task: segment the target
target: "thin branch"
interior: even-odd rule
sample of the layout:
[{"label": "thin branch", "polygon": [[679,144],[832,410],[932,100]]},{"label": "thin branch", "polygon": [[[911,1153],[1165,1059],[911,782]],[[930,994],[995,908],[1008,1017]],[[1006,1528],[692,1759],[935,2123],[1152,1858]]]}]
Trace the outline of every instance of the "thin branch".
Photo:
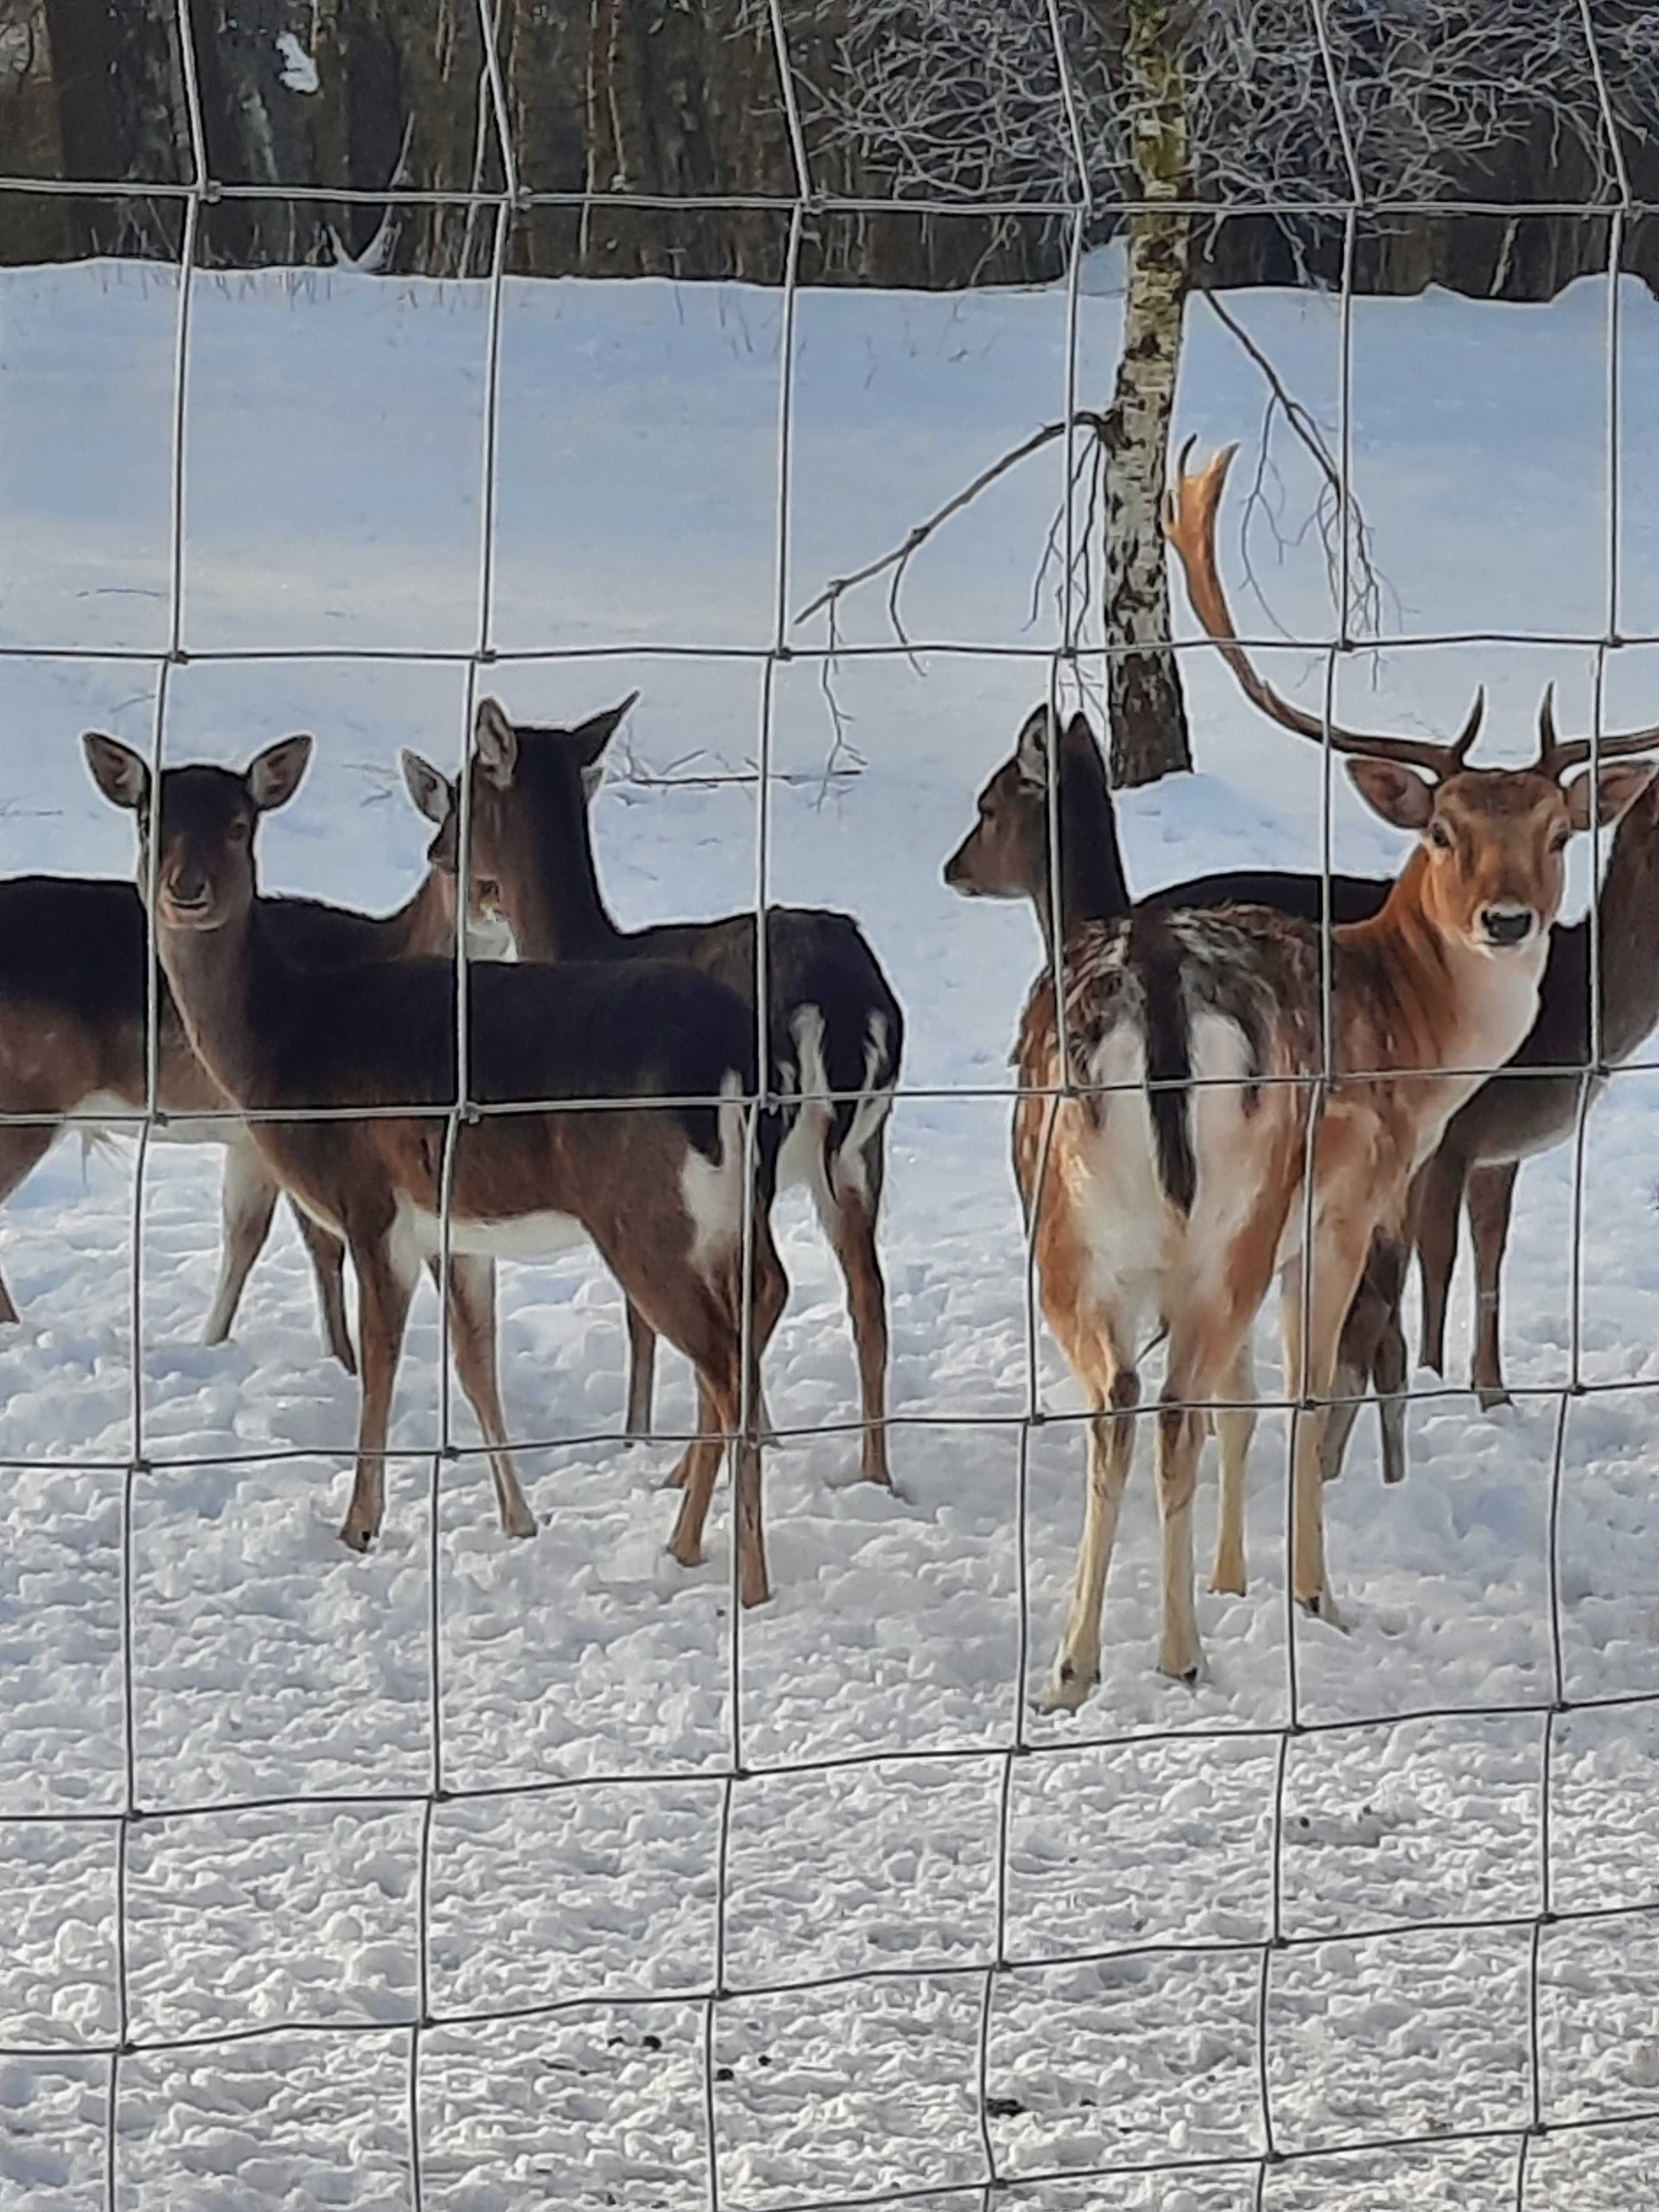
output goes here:
[{"label": "thin branch", "polygon": [[1109,416],[1097,410],[1079,410],[1071,418],[1048,422],[988,466],[923,522],[913,527],[903,542],[846,577],[834,580],[793,619],[798,625],[821,611],[836,606],[847,592],[890,571],[896,571],[889,594],[889,606],[897,629],[896,605],[898,586],[911,559],[948,520],[963,509],[1004,474],[1075,427],[1089,428],[1103,439],[1109,435]]},{"label": "thin branch", "polygon": [[[1275,407],[1282,412],[1288,427],[1310,455],[1327,487],[1316,514],[1334,583],[1340,568],[1340,544],[1333,539],[1332,529],[1351,528],[1353,556],[1354,611],[1374,629],[1378,626],[1383,595],[1395,596],[1375,567],[1371,551],[1372,534],[1351,484],[1348,488],[1345,518],[1342,476],[1316,422],[1308,409],[1291,392],[1269,357],[1239,320],[1222,303],[1217,294],[1206,290],[1201,296],[1261,374],[1270,392],[1255,481],[1244,507],[1241,530],[1247,525],[1252,510],[1266,505],[1263,487],[1270,428]],[[1350,610],[1340,611],[1346,627]]]}]

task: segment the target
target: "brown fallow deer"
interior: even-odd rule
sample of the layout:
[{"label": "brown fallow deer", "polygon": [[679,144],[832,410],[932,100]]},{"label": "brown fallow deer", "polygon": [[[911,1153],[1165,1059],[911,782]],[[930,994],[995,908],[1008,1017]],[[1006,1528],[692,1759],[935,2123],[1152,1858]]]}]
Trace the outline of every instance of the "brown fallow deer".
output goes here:
[{"label": "brown fallow deer", "polygon": [[699,1382],[700,1429],[670,1550],[683,1565],[696,1565],[724,1437],[735,1438],[738,1594],[746,1605],[767,1596],[759,1446],[749,1425],[758,1362],[787,1292],[769,1227],[779,1133],[775,1115],[743,1104],[758,1094],[754,1021],[742,1002],[711,979],[665,963],[468,966],[466,1100],[480,1109],[526,1102],[523,1110],[453,1120],[436,1110],[457,1098],[458,974],[453,962],[421,960],[305,970],[287,957],[257,882],[257,828],[264,813],[290,800],[310,759],[312,739],[297,735],[264,750],[243,775],[206,764],[165,770],[155,797],[157,848],[149,854],[150,775],[142,758],[109,738],[89,732],[85,750],[100,789],[138,818],[141,882],[154,881],[156,948],[193,1049],[246,1119],[269,1169],[307,1213],[347,1244],[357,1278],[362,1392],[355,1483],[342,1539],[364,1550],[381,1527],[387,1423],[410,1299],[423,1262],[437,1273],[448,1198],[447,1302],[456,1366],[488,1447],[503,1528],[526,1537],[536,1527],[518,1482],[495,1382],[493,1260],[546,1254],[586,1237],[648,1321],[691,1359]]},{"label": "brown fallow deer", "polygon": [[[786,1109],[779,1186],[808,1188],[844,1274],[861,1384],[863,1479],[890,1484],[886,1436],[887,1305],[876,1235],[885,1176],[886,1127],[901,1063],[904,1027],[901,1008],[869,944],[851,916],[820,908],[768,908],[767,966],[769,1052],[799,1100]],[[570,729],[515,725],[493,698],[478,707],[470,776],[471,906],[480,921],[500,917],[525,961],[676,962],[712,976],[753,1006],[757,986],[754,914],[623,930],[602,896],[588,806],[602,780],[606,749],[636,694],[620,704]],[[637,1437],[651,1431],[655,1332],[630,1299],[627,1427]],[[416,756],[404,757],[409,775],[446,794],[431,816],[442,825],[434,853],[455,836],[456,796],[438,771]]]},{"label": "brown fallow deer", "polygon": [[[1047,1316],[1091,1404],[1085,1522],[1069,1615],[1046,1692],[1052,1706],[1075,1710],[1098,1674],[1101,1599],[1133,1443],[1141,1346],[1160,1334],[1169,1346],[1155,1438],[1163,1550],[1162,1669],[1193,1680],[1201,1659],[1194,1591],[1192,1503],[1206,1402],[1249,1397],[1240,1377],[1255,1316],[1279,1277],[1288,1397],[1304,1409],[1294,1425],[1291,1585],[1301,1605],[1334,1620],[1324,1557],[1321,1449],[1341,1335],[1376,1234],[1402,1237],[1411,1182],[1485,1072],[1504,1064],[1530,1030],[1572,832],[1621,813],[1655,774],[1650,764],[1612,764],[1561,787],[1574,748],[1544,749],[1525,769],[1471,769],[1471,728],[1453,743],[1330,732],[1364,801],[1419,842],[1377,915],[1329,932],[1262,907],[1158,912],[1081,925],[1062,948],[1063,1030],[1052,975],[1039,978],[1021,1024],[1013,1152]],[[1169,531],[1183,558],[1210,540],[1230,452],[1173,494]],[[1233,637],[1206,619],[1236,666],[1266,693]]]},{"label": "brown fallow deer", "polygon": [[[1271,870],[1212,873],[1132,897],[1122,860],[1105,763],[1086,716],[1078,713],[1053,738],[1057,765],[1060,881],[1057,902],[1052,887],[1048,805],[1050,708],[1044,704],[1026,719],[1012,754],[979,794],[976,822],[944,867],[945,884],[964,896],[1031,902],[1051,971],[1056,908],[1062,942],[1079,924],[1169,909],[1259,904],[1310,921],[1322,918],[1320,878]],[[1406,1473],[1407,1346],[1399,1305],[1407,1255],[1404,1246],[1379,1239],[1344,1329],[1340,1373],[1352,1387],[1326,1430],[1325,1472],[1335,1474],[1367,1377],[1379,1394],[1384,1480],[1397,1483]],[[1215,1413],[1222,1459],[1221,1492],[1231,1510],[1223,1516],[1212,1588],[1244,1593],[1243,1532],[1229,1530],[1231,1510],[1242,1510],[1243,1473],[1255,1426],[1255,1414],[1242,1405]],[[1330,879],[1330,915],[1343,922],[1368,918],[1382,906],[1389,884],[1335,873]],[[1241,1380],[1249,1352],[1241,1353]]]},{"label": "brown fallow deer", "polygon": [[[1632,1055],[1659,1022],[1659,785],[1649,785],[1620,818],[1594,913],[1552,932],[1535,1022],[1509,1065],[1518,1072],[1482,1085],[1450,1121],[1432,1159],[1424,1166],[1411,1210],[1423,1291],[1422,1362],[1443,1373],[1445,1314],[1457,1248],[1460,1206],[1468,1204],[1477,1262],[1477,1328],[1471,1382],[1484,1408],[1506,1401],[1500,1358],[1499,1282],[1519,1163],[1568,1139],[1577,1128],[1583,1091],[1592,1100],[1605,1085],[1605,1071]],[[1276,721],[1314,742],[1323,740],[1322,720],[1294,707],[1262,679],[1240,649],[1216,566],[1212,526],[1225,466],[1188,481],[1173,506],[1167,532],[1183,565],[1194,611],[1251,701]],[[1559,738],[1551,687],[1540,707],[1539,757],[1557,763],[1558,773],[1593,758],[1590,739]],[[1340,1369],[1331,1435],[1346,1435],[1363,1387],[1364,1363],[1345,1356]],[[1595,751],[1609,759],[1659,749],[1659,726],[1601,736]],[[1590,931],[1600,933],[1601,1069],[1590,1069]],[[1394,1251],[1376,1255],[1371,1274],[1395,1287],[1395,1335],[1404,1273]],[[1363,889],[1358,879],[1340,878],[1343,898],[1332,897],[1336,919]],[[1479,726],[1479,699],[1463,737]],[[1379,907],[1389,887],[1375,886]],[[1316,898],[1319,878],[1305,878]]]},{"label": "brown fallow deer", "polygon": [[[142,1115],[148,1099],[146,1015],[150,957],[143,906],[132,884],[33,875],[0,883],[0,1115],[30,1117],[0,1122],[0,1205],[46,1153],[66,1121],[82,1128],[88,1141],[101,1132],[100,1118]],[[204,1340],[215,1346],[229,1338],[247,1277],[267,1237],[280,1187],[226,1097],[191,1050],[163,977],[159,996],[156,1142],[220,1144],[225,1150],[221,1262]],[[439,855],[410,898],[393,914],[376,917],[301,896],[270,900],[270,927],[288,957],[306,967],[445,954],[453,947],[455,878]],[[349,1373],[357,1371],[344,1310],[342,1246],[298,1206],[293,1211],[313,1262],[327,1346]],[[469,925],[469,947],[478,957],[501,950],[501,937],[481,921]],[[0,1323],[16,1322],[19,1312],[0,1279]],[[411,781],[412,796],[422,805],[424,791]]]}]

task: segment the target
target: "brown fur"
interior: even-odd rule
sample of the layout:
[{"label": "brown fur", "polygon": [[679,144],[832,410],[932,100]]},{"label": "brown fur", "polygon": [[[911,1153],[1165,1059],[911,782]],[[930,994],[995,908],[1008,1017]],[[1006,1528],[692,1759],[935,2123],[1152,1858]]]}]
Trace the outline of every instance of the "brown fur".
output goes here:
[{"label": "brown fur", "polygon": [[[291,739],[261,754],[244,777],[206,768],[169,770],[161,781],[155,915],[159,952],[197,1053],[243,1111],[272,1173],[349,1248],[359,1281],[363,1389],[356,1476],[343,1539],[361,1550],[378,1534],[383,1513],[386,1439],[397,1365],[419,1260],[410,1210],[437,1216],[444,1196],[446,1120],[420,1112],[324,1121],[268,1117],[303,1109],[440,1104],[454,1092],[453,970],[436,963],[386,963],[299,977],[270,948],[252,856],[258,815],[292,797],[309,757],[309,740]],[[580,1053],[602,1044],[605,1011],[618,1000],[622,1030],[641,1034],[612,1049],[615,1066],[666,1069],[665,1095],[696,1094],[708,1054],[750,1034],[743,1007],[707,979],[671,977],[640,966],[626,980],[484,963],[471,970],[471,1088],[480,1104],[507,1101],[520,1066],[535,1097],[569,1097],[569,1109],[488,1115],[457,1127],[449,1167],[450,1216],[457,1247],[493,1226],[547,1212],[580,1222],[629,1296],[696,1368],[702,1422],[670,1550],[687,1565],[701,1559],[703,1525],[725,1437],[735,1437],[739,1594],[747,1605],[767,1596],[759,1448],[743,1415],[754,1406],[757,1362],[781,1310],[786,1286],[767,1224],[768,1185],[757,1200],[752,1240],[753,1321],[744,1363],[742,1239],[702,1255],[683,1187],[696,1111],[655,1104],[583,1109]],[[508,1446],[495,1378],[493,1274],[487,1257],[452,1248],[446,1285],[458,1370],[488,1444],[503,1526],[514,1535],[534,1533]],[[145,816],[149,775],[137,757],[104,739],[88,746],[94,774],[107,795]],[[592,1097],[619,1091],[606,1070]],[[674,1060],[674,1036],[690,1040]]]}]

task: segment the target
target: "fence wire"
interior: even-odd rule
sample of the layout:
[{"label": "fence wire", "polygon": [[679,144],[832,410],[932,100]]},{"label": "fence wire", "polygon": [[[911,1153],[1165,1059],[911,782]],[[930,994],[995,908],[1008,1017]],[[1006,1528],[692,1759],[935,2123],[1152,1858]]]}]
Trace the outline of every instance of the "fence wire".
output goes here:
[{"label": "fence wire", "polygon": [[[1555,1896],[1551,1788],[1563,1717],[1659,1707],[1659,1691],[1570,1696],[1564,1656],[1559,1531],[1569,1411],[1574,1401],[1633,1386],[1586,1378],[1582,1358],[1586,1117],[1602,1063],[1599,929],[1590,927],[1592,1046],[1587,1066],[1522,1071],[1581,1077],[1572,1148],[1571,1358],[1565,1383],[1514,1387],[1513,1395],[1555,1405],[1546,1551],[1551,1693],[1496,1705],[1450,1702],[1333,1719],[1304,1710],[1289,1559],[1291,1480],[1286,1458],[1285,1705],[1282,1719],[1031,1737],[1025,1704],[1031,1647],[1029,1504],[1032,1438],[1042,1427],[1079,1428],[1091,1414],[1048,1412],[1042,1401],[1035,1237],[1028,1238],[1024,1268],[1024,1405],[1012,1415],[888,1414],[891,1430],[1008,1431],[1015,1437],[1018,1643],[1006,1729],[978,1741],[770,1760],[752,1755],[745,1729],[738,1541],[732,1532],[726,1654],[729,1729],[724,1765],[672,1764],[496,1784],[456,1782],[446,1757],[441,1595],[443,1469],[489,1451],[454,1435],[448,1300],[439,1298],[439,1436],[427,1463],[425,1784],[155,1801],[143,1787],[136,1655],[134,1513],[139,1487],[159,1471],[316,1460],[319,1446],[200,1455],[150,1448],[143,1353],[143,1215],[150,1139],[169,1119],[161,1100],[160,999],[154,943],[146,1027],[147,1108],[131,1118],[138,1139],[131,1255],[132,1452],[124,1458],[76,1457],[74,1467],[118,1474],[123,1778],[119,1808],[5,1813],[0,1826],[109,1830],[114,1838],[114,2034],[74,2041],[0,2041],[0,2060],[105,2063],[103,2197],[111,2212],[123,2202],[123,2067],[138,2056],[212,2051],[287,2036],[404,2038],[408,2196],[414,2212],[430,2201],[422,2059],[434,2030],[544,2020],[588,2010],[693,2006],[700,2015],[700,2090],[709,2212],[741,2202],[724,2176],[718,2057],[722,2008],[760,1998],[909,1984],[958,1983],[978,1990],[972,2081],[981,2172],[847,2193],[768,2197],[769,2212],[857,2212],[860,2207],[968,2204],[1137,2179],[1237,2174],[1263,2207],[1276,2172],[1338,2160],[1486,2145],[1514,2151],[1513,2205],[1526,2212],[1536,2145],[1547,2136],[1625,2132],[1659,2123],[1659,2101],[1604,2114],[1556,2116],[1546,2097],[1539,1998],[1553,1931],[1595,1924],[1634,1925],[1659,1912],[1659,1886],[1638,1903],[1562,1905]],[[1042,663],[1051,701],[1048,827],[1062,1079],[1048,1094],[1040,1188],[1060,1103],[1103,1087],[1077,1081],[1066,1043],[1057,711],[1084,672],[1121,651],[1087,638],[1078,580],[1079,477],[1066,469],[1059,647],[989,647],[965,639],[804,646],[791,642],[788,599],[799,270],[805,224],[824,215],[1050,217],[1066,225],[1065,410],[1078,413],[1081,268],[1091,226],[1108,215],[1214,213],[1209,204],[1093,198],[1057,0],[1047,5],[1079,188],[1066,198],[870,199],[815,187],[779,0],[767,8],[795,182],[793,194],[656,195],[530,191],[519,179],[492,0],[477,0],[485,72],[480,97],[501,153],[501,190],[359,191],[229,182],[211,176],[187,0],[177,0],[191,174],[185,182],[138,184],[0,175],[0,191],[178,200],[184,208],[173,353],[166,651],[0,645],[0,658],[151,665],[157,676],[150,747],[150,887],[173,670],[188,665],[354,660],[465,670],[464,763],[484,669],[623,656],[755,661],[762,677],[754,838],[757,1064],[767,1068],[772,782],[777,676],[787,663],[988,654]],[[467,650],[274,645],[198,650],[187,645],[184,616],[191,296],[204,206],[264,199],[474,208],[492,219],[481,447],[477,645]],[[534,210],[606,204],[636,210],[775,210],[789,221],[782,281],[771,638],[762,647],[635,643],[500,650],[493,641],[503,289],[514,222]],[[130,1844],[139,1826],[323,1808],[404,1811],[417,1817],[415,2002],[407,2014],[357,2021],[294,2015],[168,2035],[136,2033],[130,1983]],[[672,1785],[716,1790],[715,1899],[709,1975],[701,1988],[605,1988],[546,2000],[449,2008],[434,2002],[432,1967],[433,1834],[441,1808]],[[942,1771],[972,1763],[996,1775],[993,1935],[981,1956],[762,1980],[732,1973],[729,1935],[732,1828],[742,1794],[771,1780],[896,1767]],[[1237,1960],[1253,1969],[1256,2145],[1247,2150],[1012,2169],[998,2152],[991,2056],[1000,1993],[1018,1972],[1182,1957]],[[1153,1941],[1024,1954],[1010,1944],[1011,1809],[1021,1766],[1091,1752],[1251,1743],[1271,1752],[1271,1908],[1263,1936]],[[1536,1910],[1293,1930],[1285,1911],[1287,1783],[1296,1743],[1397,1731],[1418,1723],[1539,1723]],[[1331,1942],[1484,1932],[1527,1939],[1528,2112],[1524,2121],[1340,2134],[1299,2142],[1276,2106],[1271,2057],[1275,1979],[1287,1959]],[[1311,3],[1352,191],[1345,199],[1243,202],[1228,213],[1328,216],[1343,223],[1335,629],[1297,642],[1325,656],[1320,862],[1328,921],[1332,870],[1332,710],[1342,663],[1378,642],[1353,632],[1350,556],[1354,252],[1358,222],[1384,216],[1516,214],[1512,202],[1367,199],[1340,94],[1322,0]],[[1607,620],[1597,632],[1419,631],[1388,638],[1389,652],[1465,644],[1582,645],[1595,653],[1591,771],[1599,766],[1607,658],[1615,647],[1659,641],[1620,632],[1620,267],[1627,226],[1639,216],[1595,47],[1589,0],[1579,0],[1617,186],[1611,199],[1524,204],[1526,215],[1592,215],[1607,220]],[[457,942],[457,1097],[372,1111],[444,1121],[441,1266],[447,1275],[454,1157],[460,1131],[495,1113],[628,1108],[630,1099],[489,1105],[467,1098],[469,969]],[[744,1189],[743,1436],[756,1426],[749,1382],[755,1230],[753,1176]],[[1014,1099],[1008,1085],[900,1085],[899,1099]],[[611,1430],[510,1440],[518,1451],[624,1442]],[[469,777],[459,775],[459,913],[467,912]],[[1249,1403],[1289,1413],[1290,1454],[1313,1401],[1263,1396]],[[1334,1079],[1329,948],[1323,959],[1324,1088]],[[780,1438],[857,1434],[851,1420],[775,1429]],[[752,1158],[759,1111],[773,1104],[764,1079],[745,1106],[745,1148]],[[64,1469],[64,1459],[5,1456],[4,1470]],[[1413,1389],[1413,1401],[1463,1399],[1461,1388]],[[362,1109],[318,1109],[295,1119],[362,1118]],[[1311,1254],[1312,1176],[1307,1176],[1304,1250]],[[3,1113],[0,1123],[92,1118]]]}]

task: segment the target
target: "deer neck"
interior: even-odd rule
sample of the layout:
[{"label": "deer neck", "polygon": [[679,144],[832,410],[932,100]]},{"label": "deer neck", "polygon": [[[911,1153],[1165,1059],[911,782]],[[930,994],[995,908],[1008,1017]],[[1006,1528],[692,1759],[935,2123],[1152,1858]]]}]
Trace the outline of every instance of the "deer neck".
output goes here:
[{"label": "deer neck", "polygon": [[453,957],[454,947],[454,898],[452,878],[444,878],[436,868],[430,867],[409,901],[380,921],[386,957],[395,959]]},{"label": "deer neck", "polygon": [[226,1096],[239,1107],[276,1104],[274,1059],[268,1042],[274,968],[282,965],[261,920],[258,900],[240,921],[213,930],[180,929],[158,921],[156,941],[159,957],[192,1050]]},{"label": "deer neck", "polygon": [[538,839],[530,874],[531,896],[522,901],[514,921],[514,933],[520,958],[544,962],[605,958],[623,944],[623,935],[606,906],[598,877],[589,817],[584,806],[574,835],[550,823]]},{"label": "deer neck", "polygon": [[1547,931],[1522,951],[1495,957],[1447,936],[1429,916],[1422,899],[1428,858],[1419,850],[1407,864],[1379,913],[1367,921],[1340,927],[1333,935],[1346,950],[1367,955],[1370,982],[1362,1031],[1346,1056],[1350,1063],[1450,1071],[1441,1077],[1400,1085],[1396,1097],[1419,1128],[1419,1160],[1437,1144],[1452,1113],[1518,1050],[1537,1018],[1540,988],[1549,948]]},{"label": "deer neck", "polygon": [[[1132,902],[1117,837],[1115,812],[1108,790],[1073,775],[1062,780],[1060,831],[1060,866],[1059,923],[1062,943],[1078,927],[1091,921],[1118,920],[1127,913]],[[1054,960],[1054,906],[1051,857],[1045,806],[1042,877],[1033,901],[1038,925],[1052,966]]]}]

